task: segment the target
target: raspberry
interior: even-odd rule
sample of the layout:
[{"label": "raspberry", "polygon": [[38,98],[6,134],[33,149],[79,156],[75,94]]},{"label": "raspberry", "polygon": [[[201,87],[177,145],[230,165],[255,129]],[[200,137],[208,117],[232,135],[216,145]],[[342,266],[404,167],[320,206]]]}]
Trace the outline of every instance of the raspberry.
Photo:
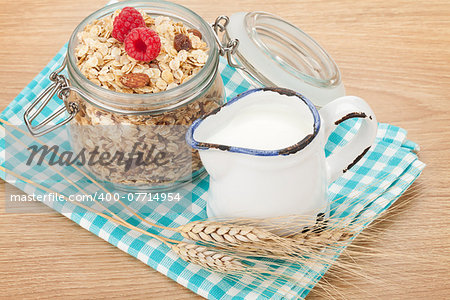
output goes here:
[{"label": "raspberry", "polygon": [[114,19],[113,26],[112,36],[118,40],[118,41],[123,42],[131,30],[135,28],[142,27],[146,26],[145,22],[142,16],[135,8],[131,7],[124,7],[118,16]]},{"label": "raspberry", "polygon": [[149,28],[144,28],[142,27],[133,29],[127,36],[124,43],[127,54],[131,57],[135,59],[140,61],[149,62],[156,58],[159,54],[161,49],[161,44],[160,39],[157,33]]}]

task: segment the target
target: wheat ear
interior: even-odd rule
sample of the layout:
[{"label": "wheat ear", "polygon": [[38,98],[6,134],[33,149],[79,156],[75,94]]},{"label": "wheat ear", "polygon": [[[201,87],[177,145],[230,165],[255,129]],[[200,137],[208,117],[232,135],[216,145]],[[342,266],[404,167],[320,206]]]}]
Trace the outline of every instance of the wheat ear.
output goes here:
[{"label": "wheat ear", "polygon": [[229,243],[234,244],[258,242],[277,239],[277,236],[265,230],[250,226],[226,224],[213,221],[195,221],[178,227],[177,230],[184,237],[195,241],[199,241],[221,243]]},{"label": "wheat ear", "polygon": [[238,259],[215,250],[209,247],[181,242],[172,246],[172,250],[180,256],[184,260],[197,264],[206,268],[226,273],[233,272],[245,271],[247,267],[241,263]]}]

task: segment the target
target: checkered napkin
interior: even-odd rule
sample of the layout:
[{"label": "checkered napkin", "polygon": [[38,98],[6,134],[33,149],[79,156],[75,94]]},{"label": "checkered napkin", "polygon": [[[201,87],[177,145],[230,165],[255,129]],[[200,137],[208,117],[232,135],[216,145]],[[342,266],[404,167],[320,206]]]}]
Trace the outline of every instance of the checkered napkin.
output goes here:
[{"label": "checkered napkin", "polygon": [[[290,298],[294,293],[298,297],[305,297],[318,279],[324,274],[329,266],[319,265],[299,271],[297,275],[301,284],[291,285],[283,282],[278,290],[266,289],[259,284],[258,292],[241,281],[233,281],[182,260],[157,240],[116,225],[100,216],[80,208],[69,202],[61,201],[47,201],[44,198],[43,202],[93,233],[200,295],[211,299],[252,298]],[[387,124],[379,124],[376,142],[368,153],[351,169],[329,186],[329,198],[331,202],[331,215],[336,216],[352,215],[356,219],[364,217],[372,218],[386,210],[413,182],[419,176],[425,165],[417,159],[418,145],[406,139],[406,130]],[[129,202],[130,206],[151,221],[167,226],[175,226],[206,217],[205,206],[206,193],[209,183],[208,175],[195,182],[184,186],[181,190],[184,200],[170,205],[162,205],[149,209],[147,204],[143,204],[136,201]],[[0,145],[0,158],[4,167],[53,190],[65,195],[77,193],[76,189],[62,177],[44,165],[40,166],[28,166],[24,163],[27,159],[25,146],[15,139],[5,137]],[[42,71],[14,100],[1,114],[2,118],[15,125],[23,125],[23,117],[24,107],[34,100],[39,93],[50,84],[48,75],[61,64],[67,49],[65,45]],[[228,99],[252,87],[234,69],[226,65],[225,61],[220,62],[220,71],[225,87],[226,94]],[[327,155],[350,140],[357,130],[358,121],[348,120],[337,128],[329,138],[325,150]],[[69,166],[61,166],[59,171],[91,193],[98,191],[97,187],[85,177]],[[43,191],[26,182],[4,173],[0,176],[28,194],[45,194]],[[132,224],[154,233],[121,206],[111,202],[109,208]],[[53,144],[58,144],[64,149],[70,149],[67,132],[63,129],[60,134],[50,133],[45,137]],[[44,117],[50,115],[61,103],[55,98],[43,112]],[[25,141],[27,137],[12,128],[6,128],[21,141]],[[95,202],[90,205],[96,209],[102,211]],[[170,237],[171,232],[161,232]],[[337,251],[333,257],[339,256]],[[2,137],[6,136],[3,130]]]}]

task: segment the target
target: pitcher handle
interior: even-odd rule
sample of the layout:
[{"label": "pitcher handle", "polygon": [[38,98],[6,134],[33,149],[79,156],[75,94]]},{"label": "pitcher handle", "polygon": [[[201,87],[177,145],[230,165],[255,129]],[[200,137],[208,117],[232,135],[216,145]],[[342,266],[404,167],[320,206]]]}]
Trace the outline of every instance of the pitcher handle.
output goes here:
[{"label": "pitcher handle", "polygon": [[326,140],[337,126],[346,120],[354,118],[362,118],[363,120],[360,128],[354,137],[344,146],[328,156],[326,160],[327,166],[328,182],[331,183],[353,166],[365,155],[372,145],[375,139],[377,132],[377,121],[375,115],[369,105],[361,98],[354,96],[344,96],[337,99],[324,106],[319,112],[322,118]]}]

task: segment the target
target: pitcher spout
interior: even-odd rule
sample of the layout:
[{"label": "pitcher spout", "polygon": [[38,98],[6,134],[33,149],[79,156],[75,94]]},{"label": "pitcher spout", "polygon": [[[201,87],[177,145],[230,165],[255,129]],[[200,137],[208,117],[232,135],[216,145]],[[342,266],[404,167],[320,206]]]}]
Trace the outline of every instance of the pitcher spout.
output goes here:
[{"label": "pitcher spout", "polygon": [[226,174],[231,162],[229,155],[230,146],[218,144],[214,144],[206,142],[208,136],[210,132],[208,127],[199,127],[203,119],[198,119],[191,125],[186,134],[186,142],[194,149],[198,150],[202,163],[210,176],[210,181],[218,180]]}]

